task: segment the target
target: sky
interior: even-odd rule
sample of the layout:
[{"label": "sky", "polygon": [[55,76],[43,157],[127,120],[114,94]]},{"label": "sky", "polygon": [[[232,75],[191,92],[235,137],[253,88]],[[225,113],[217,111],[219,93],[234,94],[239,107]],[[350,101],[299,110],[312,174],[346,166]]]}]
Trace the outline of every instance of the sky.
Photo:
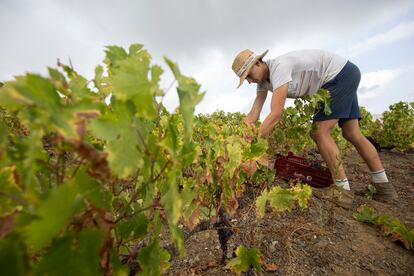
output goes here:
[{"label": "sky", "polygon": [[[182,73],[194,77],[201,85],[201,89],[207,93],[196,109],[196,113],[210,113],[216,110],[249,112],[256,93],[256,85],[246,83],[237,90],[238,79],[231,68],[234,57],[241,51],[248,48],[257,53],[270,49],[264,59],[273,58],[290,51],[301,49],[322,49],[341,55],[354,63],[360,68],[362,76],[358,92],[359,103],[374,114],[380,114],[392,104],[401,101],[414,101],[414,86],[412,82],[414,72],[414,0],[319,1],[223,0],[169,0],[101,1],[75,0],[70,1],[56,0],[0,0],[0,81],[6,81],[27,72],[34,72],[47,76],[47,66],[55,67],[58,58],[64,63],[71,61],[75,69],[89,79],[93,78],[95,66],[103,62],[105,45],[118,45],[126,48],[133,43],[141,43],[152,55],[154,64],[160,64],[165,70],[160,84],[166,89],[174,79],[162,58],[166,56],[178,63]],[[164,103],[171,112],[178,104],[178,95],[170,89],[164,99]],[[261,113],[262,120],[270,110],[270,94]]]}]

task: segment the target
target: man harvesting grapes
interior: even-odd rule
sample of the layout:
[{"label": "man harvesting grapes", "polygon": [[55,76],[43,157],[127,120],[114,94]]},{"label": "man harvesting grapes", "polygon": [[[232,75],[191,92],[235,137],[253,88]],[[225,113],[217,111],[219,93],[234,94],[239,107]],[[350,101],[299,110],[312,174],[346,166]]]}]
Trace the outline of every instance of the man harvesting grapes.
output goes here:
[{"label": "man harvesting grapes", "polygon": [[331,135],[333,129],[337,123],[341,128],[343,137],[353,144],[370,169],[373,183],[377,191],[373,198],[380,201],[389,202],[398,197],[393,185],[389,182],[376,149],[365,137],[361,132],[359,126],[360,115],[357,94],[357,90],[361,76],[360,70],[355,64],[336,54],[321,50],[302,50],[290,52],[266,61],[261,60],[269,50],[258,55],[247,49],[238,54],[234,60],[232,68],[239,78],[239,87],[246,80],[250,83],[257,83],[256,96],[253,105],[245,120],[246,124],[254,124],[259,118],[265,100],[269,91],[273,92],[271,102],[271,111],[260,126],[259,131],[262,136],[268,135],[280,120],[284,109],[286,98],[294,98],[314,94],[322,87],[329,91],[331,99],[330,107],[333,112],[328,115],[324,114],[323,109],[316,112],[313,118],[313,122],[316,126],[311,135],[334,178],[336,188],[328,190],[333,191],[339,204],[343,203],[349,207],[352,202],[352,195],[347,177],[341,163],[339,150]]}]

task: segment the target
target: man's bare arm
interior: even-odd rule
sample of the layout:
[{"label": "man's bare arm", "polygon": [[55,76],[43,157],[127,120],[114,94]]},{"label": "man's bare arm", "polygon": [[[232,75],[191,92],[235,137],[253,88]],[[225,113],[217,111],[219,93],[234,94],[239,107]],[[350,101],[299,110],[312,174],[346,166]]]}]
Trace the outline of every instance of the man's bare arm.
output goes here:
[{"label": "man's bare arm", "polygon": [[251,110],[247,115],[245,119],[245,123],[251,125],[249,124],[253,124],[259,119],[260,113],[262,109],[267,96],[267,91],[257,91],[256,97],[255,99]]},{"label": "man's bare arm", "polygon": [[288,83],[287,83],[274,90],[272,97],[271,104],[271,111],[264,121],[263,122],[259,129],[259,132],[261,136],[266,136],[271,132],[274,127],[280,120],[281,119],[288,92]]}]

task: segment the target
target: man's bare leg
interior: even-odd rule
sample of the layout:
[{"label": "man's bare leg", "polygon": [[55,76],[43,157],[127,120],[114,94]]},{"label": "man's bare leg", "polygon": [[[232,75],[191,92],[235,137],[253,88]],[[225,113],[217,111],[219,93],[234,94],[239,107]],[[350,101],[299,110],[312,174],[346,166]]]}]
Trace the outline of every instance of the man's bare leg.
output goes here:
[{"label": "man's bare leg", "polygon": [[369,169],[373,172],[379,171],[384,169],[380,159],[378,153],[375,148],[372,144],[361,132],[359,126],[358,119],[352,119],[346,121],[342,126],[342,134],[345,139],[352,143],[360,155],[366,163]]},{"label": "man's bare leg", "polygon": [[371,171],[373,185],[376,187],[377,192],[374,196],[374,200],[375,199],[386,202],[392,201],[394,199],[399,198],[392,184],[388,182],[388,179],[380,159],[378,153],[375,148],[366,138],[360,131],[359,124],[357,119],[352,119],[346,121],[342,126],[342,133],[343,137],[353,144],[357,150],[360,155],[364,160]]},{"label": "man's bare leg", "polygon": [[335,180],[341,179],[345,179],[346,175],[342,163],[339,150],[336,144],[331,135],[333,129],[339,120],[333,118],[332,120],[320,121],[315,122],[317,129],[312,131],[311,135],[313,140],[315,141],[322,156]]},{"label": "man's bare leg", "polygon": [[353,200],[353,194],[345,191],[350,191],[349,183],[346,176],[342,163],[339,150],[331,135],[334,128],[338,121],[336,118],[332,120],[314,122],[318,128],[311,132],[312,138],[316,143],[320,152],[330,171],[335,181],[335,187],[340,187],[344,189],[328,189],[324,191],[325,193],[326,199],[331,200],[340,206],[347,209],[351,208]]}]

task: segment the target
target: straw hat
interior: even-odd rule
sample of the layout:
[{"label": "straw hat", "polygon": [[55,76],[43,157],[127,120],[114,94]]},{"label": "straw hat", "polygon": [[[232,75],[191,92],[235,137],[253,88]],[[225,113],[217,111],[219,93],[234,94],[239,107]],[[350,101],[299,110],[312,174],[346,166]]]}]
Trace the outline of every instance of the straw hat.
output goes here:
[{"label": "straw hat", "polygon": [[258,60],[262,58],[267,54],[268,50],[264,51],[261,55],[257,55],[249,49],[246,49],[238,54],[234,60],[232,67],[233,70],[240,79],[240,82],[237,88],[241,86],[243,82],[246,78],[251,68]]}]

